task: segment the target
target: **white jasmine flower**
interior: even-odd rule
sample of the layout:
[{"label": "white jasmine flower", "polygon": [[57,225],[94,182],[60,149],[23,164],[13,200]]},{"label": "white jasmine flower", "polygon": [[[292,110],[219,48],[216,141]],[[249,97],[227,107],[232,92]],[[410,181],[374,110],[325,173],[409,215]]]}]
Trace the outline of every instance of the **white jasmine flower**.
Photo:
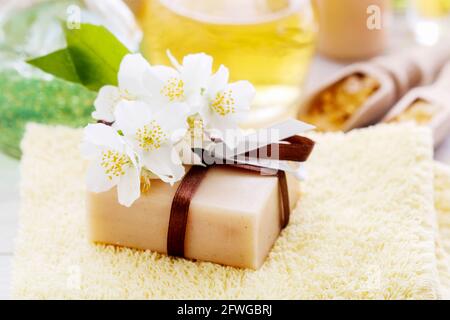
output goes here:
[{"label": "white jasmine flower", "polygon": [[142,165],[154,175],[165,182],[172,184],[180,180],[184,174],[184,169],[177,151],[175,145],[186,133],[187,128],[186,117],[187,110],[183,104],[174,104],[171,106],[176,111],[170,111],[167,107],[152,108],[147,104],[141,101],[124,101],[119,104],[115,113],[116,119],[116,125],[123,133],[125,138],[137,153],[139,157],[142,161]]},{"label": "white jasmine flower", "polygon": [[94,111],[92,115],[94,119],[112,123],[115,121],[114,114],[117,105],[122,101],[131,101],[141,99],[145,99],[146,95],[147,95],[143,85],[142,78],[143,74],[150,69],[149,63],[143,58],[141,54],[128,54],[123,59],[121,63],[118,75],[118,87],[109,85],[102,87],[99,92],[94,104],[96,110]]},{"label": "white jasmine flower", "polygon": [[255,94],[255,88],[247,81],[240,81],[229,84],[229,70],[222,65],[216,73],[212,74],[213,58],[203,53],[184,56],[181,66],[177,61],[168,51],[168,55],[175,68],[160,66],[151,67],[150,72],[146,72],[144,76],[146,86],[151,93],[152,100],[159,104],[164,104],[176,102],[188,103],[191,116],[199,115],[203,121],[205,130],[215,131],[228,145],[232,145],[234,140],[241,135],[237,125],[243,121],[248,114],[252,100]]},{"label": "white jasmine flower", "polygon": [[191,114],[196,113],[204,102],[203,94],[206,90],[207,85],[212,72],[212,65],[213,61],[212,57],[203,53],[197,54],[186,55],[181,66],[169,52],[168,54],[175,68],[163,66],[153,66],[145,73],[144,78],[146,89],[150,92],[152,101],[158,105],[170,103],[184,103],[188,104],[191,110]]},{"label": "white jasmine flower", "polygon": [[87,186],[90,191],[98,193],[107,191],[117,185],[118,199],[119,203],[128,207],[140,196],[140,175],[141,169],[136,154],[114,128],[103,124],[90,124],[84,130],[84,141],[82,147],[82,151],[85,157],[89,158],[91,161],[87,176]]},{"label": "white jasmine flower", "polygon": [[118,76],[118,86],[106,86],[101,89],[94,104],[96,109],[93,115],[95,119],[113,123],[113,127],[102,124],[89,125],[85,130],[84,154],[93,160],[88,175],[88,189],[94,192],[104,192],[117,185],[119,203],[129,207],[150,184],[150,179],[158,179],[171,184],[181,180],[185,172],[182,160],[191,164],[202,164],[201,158],[191,150],[207,149],[216,144],[220,137],[230,148],[241,134],[238,125],[247,115],[256,90],[248,81],[229,82],[229,71],[222,65],[216,73],[212,74],[212,58],[204,53],[185,56],[181,65],[168,53],[174,68],[163,66],[152,66],[139,54],[126,55],[121,64]]},{"label": "white jasmine flower", "polygon": [[212,76],[209,82],[207,90],[205,93],[207,103],[198,111],[204,123],[205,128],[210,130],[219,131],[227,144],[231,143],[229,134],[233,129],[239,136],[238,124],[244,120],[248,115],[253,98],[255,94],[255,89],[251,83],[247,81],[239,81],[232,83],[228,83],[229,79],[229,72],[226,67],[220,66],[219,70]]}]

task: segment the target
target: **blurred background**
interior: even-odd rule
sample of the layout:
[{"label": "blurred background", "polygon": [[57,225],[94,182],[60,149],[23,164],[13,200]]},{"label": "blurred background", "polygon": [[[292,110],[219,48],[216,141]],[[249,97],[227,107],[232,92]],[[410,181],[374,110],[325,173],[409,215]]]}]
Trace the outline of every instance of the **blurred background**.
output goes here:
[{"label": "blurred background", "polygon": [[[188,53],[205,52],[213,56],[216,66],[223,64],[230,68],[232,80],[247,79],[255,85],[257,93],[248,122],[241,124],[245,128],[253,128],[267,125],[287,117],[299,117],[314,123],[323,131],[347,130],[358,123],[357,114],[368,100],[383,86],[383,82],[358,72],[344,77],[342,81],[321,92],[320,105],[303,114],[299,113],[310,92],[343,67],[356,62],[366,62],[379,56],[419,48],[430,48],[429,60],[435,59],[432,48],[450,43],[450,0],[187,0],[52,0],[0,0],[0,255],[0,299],[6,295],[9,264],[8,255],[12,254],[12,242],[18,205],[20,142],[26,123],[34,122],[81,127],[92,121],[91,114],[96,93],[78,85],[54,78],[26,64],[26,59],[43,55],[65,46],[61,23],[87,22],[104,25],[112,32],[132,51],[141,51],[152,64],[169,64],[165,51],[170,50],[178,60]],[[427,124],[439,108],[423,105],[408,110],[425,118]],[[435,153],[438,159],[450,163],[450,139],[444,139]],[[409,80],[407,89],[425,82]],[[399,101],[389,100],[385,111]]]},{"label": "blurred background", "polygon": [[230,68],[232,80],[247,79],[257,87],[257,93],[249,120],[243,127],[259,127],[289,116],[296,116],[309,85],[319,83],[324,76],[349,63],[366,60],[382,54],[417,45],[430,46],[443,42],[450,29],[450,0],[244,0],[108,0],[104,1],[86,0],[0,0],[0,111],[0,150],[16,159],[20,157],[19,145],[25,123],[32,121],[83,127],[89,120],[95,93],[79,86],[52,77],[26,64],[24,60],[46,54],[64,46],[61,23],[87,22],[104,25],[133,51],[141,50],[152,64],[169,64],[165,51],[169,50],[179,59],[188,53],[205,52],[213,56],[216,66],[223,64]]}]

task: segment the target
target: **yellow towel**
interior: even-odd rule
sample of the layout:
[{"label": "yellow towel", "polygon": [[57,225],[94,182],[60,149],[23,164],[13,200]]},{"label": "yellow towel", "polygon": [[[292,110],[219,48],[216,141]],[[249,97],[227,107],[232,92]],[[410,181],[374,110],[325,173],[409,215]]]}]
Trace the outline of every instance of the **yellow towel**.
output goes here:
[{"label": "yellow towel", "polygon": [[[293,214],[290,224],[276,243],[263,267],[257,271],[235,269],[214,264],[167,257],[159,254],[91,244],[86,238],[85,197],[84,176],[86,165],[79,157],[80,130],[29,124],[23,143],[20,227],[13,266],[13,298],[138,298],[195,298],[336,299],[342,298],[431,299],[444,297],[446,293],[444,282],[446,273],[445,247],[450,244],[439,237],[434,206],[434,168],[432,160],[432,140],[429,130],[410,126],[382,126],[341,134],[314,135],[319,144],[307,165],[309,177],[302,185],[302,196],[298,208]],[[444,212],[449,216],[448,200],[450,188],[443,172],[448,173],[445,168],[438,168],[439,206],[442,213],[442,234],[450,231]]]}]

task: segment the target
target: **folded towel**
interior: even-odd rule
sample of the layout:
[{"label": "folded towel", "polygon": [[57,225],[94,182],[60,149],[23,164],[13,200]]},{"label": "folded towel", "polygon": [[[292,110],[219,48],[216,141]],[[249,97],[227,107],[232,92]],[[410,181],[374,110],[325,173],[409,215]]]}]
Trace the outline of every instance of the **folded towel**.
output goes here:
[{"label": "folded towel", "polygon": [[[44,298],[145,299],[149,298],[298,299],[371,299],[435,299],[445,296],[445,258],[441,257],[449,243],[438,237],[434,199],[434,169],[432,159],[432,140],[429,130],[410,125],[396,126],[379,126],[343,134],[312,135],[319,142],[307,166],[308,178],[302,185],[302,196],[297,210],[293,213],[290,224],[278,239],[265,264],[259,271],[237,269],[208,263],[168,257],[156,253],[88,243],[86,232],[85,191],[84,174],[87,166],[79,156],[80,130],[52,126],[28,125],[23,146],[20,224],[13,266],[13,297],[18,298]],[[445,179],[444,168],[437,168],[438,202],[442,213],[442,234],[450,232],[448,200],[450,189]]]}]

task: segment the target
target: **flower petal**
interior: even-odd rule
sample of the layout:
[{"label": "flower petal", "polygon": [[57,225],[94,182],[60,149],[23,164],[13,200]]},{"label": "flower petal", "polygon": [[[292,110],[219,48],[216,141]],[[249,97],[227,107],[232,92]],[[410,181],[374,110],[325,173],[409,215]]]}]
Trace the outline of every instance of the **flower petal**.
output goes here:
[{"label": "flower petal", "polygon": [[108,177],[105,173],[104,168],[100,164],[100,159],[97,159],[97,161],[93,161],[90,165],[88,169],[86,178],[87,188],[89,191],[97,193],[104,192],[109,190],[116,185],[118,181],[117,177],[110,179]]},{"label": "flower petal", "polygon": [[179,73],[174,69],[169,67],[163,66],[152,66],[149,70],[145,71],[143,76],[143,80],[145,84],[145,89],[149,97],[145,97],[146,101],[153,105],[159,105],[163,104],[168,103],[168,98],[163,95],[163,89],[169,79],[180,79]]},{"label": "flower petal", "polygon": [[170,50],[167,50],[166,53],[170,61],[174,68],[181,72],[182,68],[182,67],[178,61],[172,54]]},{"label": "flower petal", "polygon": [[212,72],[213,58],[205,53],[200,53],[196,54],[191,54],[184,57],[181,75],[182,78],[185,83],[185,89],[188,94],[195,94],[200,93],[201,88],[206,88],[207,85]]},{"label": "flower petal", "polygon": [[136,98],[141,95],[145,95],[145,92],[143,84],[143,77],[144,72],[150,69],[149,63],[145,60],[141,54],[127,54],[123,59],[120,66],[118,77],[119,88],[123,91],[132,96]]},{"label": "flower petal", "polygon": [[233,83],[232,83],[227,86],[232,92],[234,98],[235,104],[236,109],[249,110],[253,99],[256,93],[255,89],[251,83],[247,81],[238,81]]},{"label": "flower petal", "polygon": [[141,195],[141,178],[138,170],[134,167],[131,167],[126,170],[124,175],[120,177],[120,181],[117,185],[117,191],[118,199],[120,204],[126,207],[130,207]]},{"label": "flower petal", "polygon": [[156,175],[163,181],[167,183],[173,184],[178,181],[183,177],[185,171],[178,154],[176,150],[172,146],[166,145],[156,150],[145,152],[142,156],[143,165],[149,170]]},{"label": "flower petal", "polygon": [[119,181],[117,186],[118,198],[119,203],[124,206],[129,207],[140,197],[140,174],[139,170],[135,167],[131,167],[126,170],[124,175],[120,177],[120,181]]},{"label": "flower petal", "polygon": [[159,111],[154,113],[154,117],[157,123],[160,124],[164,131],[170,133],[171,137],[171,141],[176,142],[180,140],[185,134],[187,130],[188,126],[187,119],[190,113],[190,109],[188,104],[184,103],[172,103],[162,107]]},{"label": "flower petal", "polygon": [[153,66],[150,68],[150,72],[154,74],[156,77],[158,79],[164,83],[166,81],[171,78],[180,78],[180,74],[178,73],[176,69],[169,67],[161,65],[156,65],[158,66]]},{"label": "flower petal", "polygon": [[123,151],[124,142],[115,130],[111,127],[101,123],[99,124],[89,124],[84,130],[84,141],[93,144],[97,146],[102,146],[119,151]]},{"label": "flower petal", "polygon": [[118,102],[120,101],[120,92],[118,88],[114,86],[107,85],[101,88],[95,101],[94,100],[94,105],[96,109],[92,114],[92,117],[97,120],[102,120],[108,122],[114,122],[114,111]]},{"label": "flower petal", "polygon": [[202,95],[201,93],[197,94],[191,94],[186,97],[185,102],[188,104],[189,108],[189,116],[194,115],[200,111],[200,110],[208,107],[208,104],[209,100],[206,95]]},{"label": "flower petal", "polygon": [[120,129],[124,134],[126,136],[134,135],[139,128],[141,128],[147,124],[152,120],[152,114],[150,108],[146,103],[139,101],[122,101],[117,107],[115,114],[116,120],[115,126]]},{"label": "flower petal", "polygon": [[208,88],[209,97],[214,98],[219,91],[223,91],[227,85],[227,84],[229,80],[229,70],[225,66],[221,65],[216,73],[211,76]]},{"label": "flower petal", "polygon": [[140,171],[142,167],[141,162],[141,158],[140,160],[139,155],[136,151],[136,147],[131,143],[126,143],[125,145],[125,149],[124,153],[128,156],[132,163],[132,166],[138,168]]},{"label": "flower petal", "polygon": [[102,150],[102,148],[90,142],[86,141],[82,141],[82,142],[80,145],[80,151],[82,156],[87,159],[93,159],[97,157],[101,154]]}]

